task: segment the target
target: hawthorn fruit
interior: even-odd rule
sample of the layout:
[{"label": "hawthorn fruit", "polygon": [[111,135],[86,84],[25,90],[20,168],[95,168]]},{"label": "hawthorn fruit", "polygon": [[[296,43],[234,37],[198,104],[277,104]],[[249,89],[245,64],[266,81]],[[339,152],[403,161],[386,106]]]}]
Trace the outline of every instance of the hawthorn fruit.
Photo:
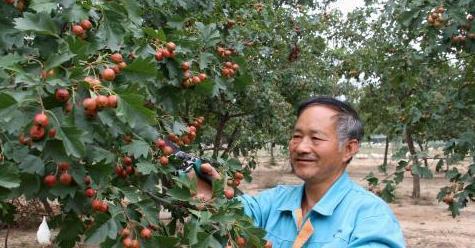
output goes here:
[{"label": "hawthorn fruit", "polygon": [[41,126],[37,125],[33,125],[30,130],[30,135],[32,139],[36,141],[39,140],[43,139],[45,135],[45,129]]},{"label": "hawthorn fruit", "polygon": [[150,239],[152,236],[152,231],[148,228],[143,228],[140,233],[140,236],[144,239]]},{"label": "hawthorn fruit", "polygon": [[235,193],[233,188],[229,188],[231,187],[227,188],[224,190],[224,194],[227,199],[231,199],[233,198]]},{"label": "hawthorn fruit", "polygon": [[85,195],[90,198],[94,197],[96,193],[96,191],[92,188],[87,188],[85,192]]},{"label": "hawthorn fruit", "polygon": [[67,102],[69,100],[70,96],[69,91],[67,89],[63,88],[60,88],[56,90],[55,95],[55,99],[59,102]]},{"label": "hawthorn fruit", "polygon": [[85,19],[80,22],[80,26],[85,30],[88,30],[92,28],[92,23],[87,19]]},{"label": "hawthorn fruit", "polygon": [[102,79],[106,80],[107,81],[113,81],[115,79],[116,75],[115,71],[114,70],[110,68],[107,68],[103,70],[101,74]]},{"label": "hawthorn fruit", "polygon": [[164,166],[168,165],[169,161],[168,157],[164,156],[161,156],[159,160],[160,164],[163,166]]},{"label": "hawthorn fruit", "polygon": [[66,171],[62,173],[60,177],[60,183],[64,185],[70,185],[72,181],[72,176]]},{"label": "hawthorn fruit", "polygon": [[53,138],[56,136],[56,132],[57,132],[55,128],[51,128],[48,132],[48,137]]},{"label": "hawthorn fruit", "polygon": [[34,124],[41,127],[46,127],[48,124],[48,118],[46,114],[42,113],[39,113],[34,116]]},{"label": "hawthorn fruit", "polygon": [[115,53],[111,55],[110,58],[111,59],[113,63],[118,64],[122,62],[123,62],[123,58],[121,54],[119,53]]},{"label": "hawthorn fruit", "polygon": [[46,184],[49,187],[53,187],[56,183],[56,177],[53,175],[47,175],[46,178],[45,176],[43,181],[45,185]]}]

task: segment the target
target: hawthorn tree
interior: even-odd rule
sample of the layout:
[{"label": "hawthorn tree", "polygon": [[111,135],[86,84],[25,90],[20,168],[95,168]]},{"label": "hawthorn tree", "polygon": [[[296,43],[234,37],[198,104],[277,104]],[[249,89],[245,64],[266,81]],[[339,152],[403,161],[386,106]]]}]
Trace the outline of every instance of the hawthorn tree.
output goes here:
[{"label": "hawthorn tree", "polygon": [[[254,227],[251,220],[243,214],[238,200],[234,199],[234,188],[243,177],[244,166],[238,159],[209,157],[224,178],[213,183],[213,198],[209,203],[197,199],[193,181],[178,174],[181,161],[172,155],[174,145],[185,151],[197,153],[203,127],[208,121],[207,112],[214,108],[195,108],[222,98],[226,101],[234,102],[230,95],[242,94],[255,82],[246,64],[247,47],[253,42],[243,22],[248,19],[258,19],[265,6],[252,3],[235,3],[199,1],[80,1],[2,1],[0,9],[3,14],[0,18],[0,78],[1,82],[0,101],[0,163],[2,171],[0,178],[0,205],[2,220],[12,220],[14,209],[9,200],[21,196],[27,199],[58,200],[61,214],[54,217],[54,223],[60,230],[54,241],[59,247],[72,247],[78,242],[103,246],[152,247],[196,246],[201,247],[243,246],[243,242],[250,246],[264,246],[263,231]],[[171,220],[165,221],[158,219],[162,210],[171,212]],[[224,111],[234,111],[230,103]]]}]

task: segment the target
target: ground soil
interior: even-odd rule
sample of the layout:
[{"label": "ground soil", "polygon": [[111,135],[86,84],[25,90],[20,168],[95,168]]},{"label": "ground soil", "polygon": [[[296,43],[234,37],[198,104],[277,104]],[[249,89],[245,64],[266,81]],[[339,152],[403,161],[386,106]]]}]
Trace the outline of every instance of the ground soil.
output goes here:
[{"label": "ground soil", "polygon": [[[411,198],[412,186],[412,179],[408,171],[404,181],[397,189],[397,200],[390,205],[400,221],[408,247],[435,248],[475,248],[475,203],[471,204],[462,210],[460,216],[452,218],[446,204],[437,201],[436,196],[440,188],[448,184],[443,173],[435,174],[433,179],[421,179],[421,199],[416,201]],[[273,160],[266,152],[260,152],[258,157],[261,166],[253,173],[254,180],[249,183],[243,182],[239,188],[243,191],[250,194],[255,194],[267,188],[280,184],[296,184],[302,182],[291,173],[285,155],[276,155]],[[364,149],[362,153],[355,158],[348,167],[349,175],[359,184],[366,187],[366,182],[363,178],[372,170],[382,179],[383,175],[377,172],[377,166],[382,163],[382,154],[381,149]],[[29,229],[15,228],[10,230],[8,247],[19,248],[39,247],[36,242],[36,229]],[[3,247],[6,230],[2,229],[0,233],[0,247]],[[38,216],[38,223],[41,221]],[[395,164],[395,160],[390,163]]]}]

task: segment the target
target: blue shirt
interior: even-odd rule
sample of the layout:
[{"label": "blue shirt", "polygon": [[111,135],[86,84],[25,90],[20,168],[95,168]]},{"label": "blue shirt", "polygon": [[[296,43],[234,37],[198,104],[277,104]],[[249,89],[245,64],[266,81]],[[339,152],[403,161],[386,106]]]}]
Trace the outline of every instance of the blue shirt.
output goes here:
[{"label": "blue shirt", "polygon": [[[322,247],[330,248],[351,247],[405,247],[403,235],[398,221],[389,207],[382,199],[364,189],[352,181],[345,171],[304,218],[303,224],[308,217],[315,231],[303,247],[317,248]],[[254,219],[255,224],[267,231],[266,239],[272,241],[274,248],[282,248],[291,247],[298,234],[297,221],[294,210],[300,208],[304,191],[303,185],[296,186],[278,186],[262,192],[256,196],[242,195],[240,199],[244,206],[245,213]]]}]

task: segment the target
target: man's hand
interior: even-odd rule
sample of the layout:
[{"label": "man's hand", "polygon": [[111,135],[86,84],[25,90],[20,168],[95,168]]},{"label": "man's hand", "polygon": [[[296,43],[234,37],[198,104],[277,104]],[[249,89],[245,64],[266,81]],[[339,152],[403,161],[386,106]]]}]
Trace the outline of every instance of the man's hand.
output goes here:
[{"label": "man's hand", "polygon": [[[212,197],[212,185],[210,184],[205,180],[197,176],[194,170],[192,170],[187,174],[191,178],[197,178],[197,194],[196,196],[200,199],[206,201],[210,200]],[[213,179],[211,180],[216,180],[221,179],[221,175],[217,172],[215,168],[208,163],[205,163],[201,165],[201,173],[205,175],[207,175]]]}]

